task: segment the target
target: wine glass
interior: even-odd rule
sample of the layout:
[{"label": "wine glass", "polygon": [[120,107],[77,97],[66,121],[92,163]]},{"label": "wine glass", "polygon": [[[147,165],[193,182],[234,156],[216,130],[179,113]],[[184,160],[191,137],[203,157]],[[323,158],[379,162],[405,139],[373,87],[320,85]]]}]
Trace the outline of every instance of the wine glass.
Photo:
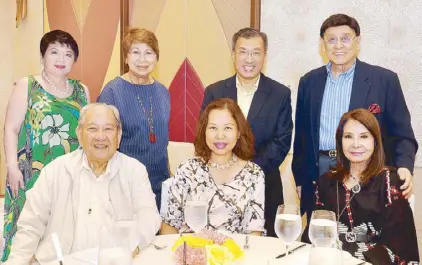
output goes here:
[{"label": "wine glass", "polygon": [[295,241],[301,233],[302,227],[302,221],[300,213],[300,209],[295,205],[279,205],[277,209],[274,227],[275,231],[278,237],[285,243],[286,247],[286,256],[288,255],[288,251],[289,245]]},{"label": "wine glass", "polygon": [[98,265],[132,265],[132,252],[131,252],[128,240],[122,235],[121,236],[113,226],[109,226],[103,225],[100,229],[99,240],[100,238],[98,257]]},{"label": "wine glass", "polygon": [[186,224],[196,233],[197,233],[207,225],[208,220],[208,201],[205,195],[196,195],[198,196],[189,195],[185,203],[184,212],[184,216]]},{"label": "wine glass", "polygon": [[325,210],[317,210],[313,211],[310,223],[309,230],[309,238],[312,243],[315,247],[332,247],[336,243],[337,237],[337,225],[335,213],[331,211]]}]

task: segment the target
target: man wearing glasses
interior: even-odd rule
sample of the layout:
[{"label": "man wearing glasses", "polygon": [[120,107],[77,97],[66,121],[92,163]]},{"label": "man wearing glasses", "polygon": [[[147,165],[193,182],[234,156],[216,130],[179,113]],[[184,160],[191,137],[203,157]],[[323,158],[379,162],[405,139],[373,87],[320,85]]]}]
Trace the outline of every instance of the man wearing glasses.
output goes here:
[{"label": "man wearing glasses", "polygon": [[291,92],[287,87],[265,76],[261,71],[266,60],[268,43],[266,34],[255,29],[245,27],[234,34],[232,42],[232,58],[237,74],[227,79],[219,81],[207,87],[205,93],[202,107],[202,111],[212,101],[218,98],[230,98],[237,102],[250,125],[255,138],[255,155],[253,161],[262,168],[265,174],[265,227],[269,236],[275,236],[274,227],[275,216],[278,205],[283,204],[282,186],[279,167],[284,160],[290,149],[291,144],[292,130]]},{"label": "man wearing glasses", "polygon": [[341,117],[347,111],[359,108],[365,108],[372,112],[378,120],[382,133],[384,146],[388,165],[398,168],[398,174],[405,183],[400,187],[403,191],[403,195],[407,198],[412,194],[412,174],[416,152],[418,147],[411,125],[410,115],[403,94],[397,74],[389,70],[362,62],[357,57],[361,40],[359,24],[355,19],[344,14],[334,14],[324,21],[320,30],[320,35],[324,50],[329,60],[327,65],[313,70],[302,77],[299,84],[295,120],[295,135],[292,168],[301,201],[301,211],[308,214],[308,221],[313,207],[314,180],[329,170],[330,166],[335,166],[337,156],[335,137],[337,127]]}]

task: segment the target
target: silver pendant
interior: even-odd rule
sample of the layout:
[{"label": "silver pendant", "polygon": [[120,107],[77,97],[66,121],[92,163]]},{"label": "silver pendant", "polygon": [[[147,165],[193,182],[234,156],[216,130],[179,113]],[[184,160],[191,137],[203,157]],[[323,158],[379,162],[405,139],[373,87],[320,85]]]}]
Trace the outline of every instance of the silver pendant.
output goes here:
[{"label": "silver pendant", "polygon": [[350,243],[356,242],[357,237],[355,233],[351,231],[352,232],[347,232],[345,236],[346,241]]},{"label": "silver pendant", "polygon": [[359,193],[361,190],[361,186],[359,183],[357,184],[356,185],[351,188],[353,189],[351,189],[353,193]]}]

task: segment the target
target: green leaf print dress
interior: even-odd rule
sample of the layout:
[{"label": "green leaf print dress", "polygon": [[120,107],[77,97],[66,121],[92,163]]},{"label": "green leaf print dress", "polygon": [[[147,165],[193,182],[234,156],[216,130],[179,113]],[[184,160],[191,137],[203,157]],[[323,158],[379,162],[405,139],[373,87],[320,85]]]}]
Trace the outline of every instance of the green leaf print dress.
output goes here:
[{"label": "green leaf print dress", "polygon": [[6,186],[5,203],[4,230],[3,234],[4,240],[4,249],[2,261],[6,261],[9,255],[12,241],[17,229],[16,223],[21,212],[26,199],[25,192],[31,189],[39,176],[41,169],[57,157],[71,152],[79,147],[76,132],[80,109],[87,104],[87,100],[85,91],[79,81],[69,79],[70,84],[74,87],[72,95],[66,98],[58,98],[44,90],[38,82],[33,76],[28,76],[28,106],[24,121],[18,136],[18,151],[17,155],[19,166],[24,178],[24,189],[20,189],[17,196],[13,197],[10,187]]}]

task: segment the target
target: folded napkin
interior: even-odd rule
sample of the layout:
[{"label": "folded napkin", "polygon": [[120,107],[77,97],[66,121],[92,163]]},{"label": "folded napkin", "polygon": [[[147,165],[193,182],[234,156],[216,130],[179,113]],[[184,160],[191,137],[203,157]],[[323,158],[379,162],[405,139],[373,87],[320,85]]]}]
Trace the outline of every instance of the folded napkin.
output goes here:
[{"label": "folded napkin", "polygon": [[[93,248],[95,249],[89,249],[77,252],[64,256],[64,264],[77,265],[97,265],[98,261],[98,248]],[[45,265],[57,265],[59,261],[55,260],[47,263],[38,263],[36,264]]]}]

